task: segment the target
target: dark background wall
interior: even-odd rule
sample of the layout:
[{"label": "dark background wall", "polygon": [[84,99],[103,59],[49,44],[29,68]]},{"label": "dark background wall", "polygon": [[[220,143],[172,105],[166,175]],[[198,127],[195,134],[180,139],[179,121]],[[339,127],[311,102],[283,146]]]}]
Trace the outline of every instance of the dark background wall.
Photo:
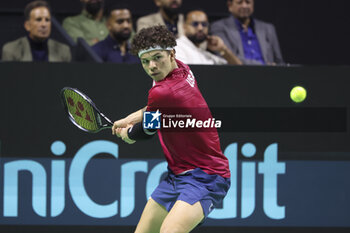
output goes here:
[{"label": "dark background wall", "polygon": [[[286,62],[293,64],[322,65],[345,65],[350,63],[348,53],[350,49],[349,43],[350,39],[350,16],[348,12],[350,8],[350,2],[346,0],[255,0],[255,16],[260,19],[273,23],[276,27],[280,42],[282,52]],[[207,11],[211,21],[227,16],[226,0],[220,0],[214,1],[208,0],[204,1],[196,0],[183,0],[183,11],[193,8],[201,8]],[[60,21],[67,16],[79,13],[81,5],[79,0],[49,0],[56,16]],[[15,12],[20,16],[24,6],[30,0],[17,0],[13,1],[1,1],[0,8],[1,26],[4,27],[12,22],[6,21],[6,16]],[[152,0],[130,0],[126,2],[130,5],[135,19],[157,10]],[[108,6],[117,0],[106,0]],[[3,28],[1,33],[6,33]]]},{"label": "dark background wall", "polygon": [[[190,66],[198,82],[199,87],[209,106],[214,109],[223,108],[224,112],[213,112],[214,116],[226,122],[220,133],[230,135],[221,139],[222,148],[227,147],[233,140],[243,142],[247,140],[258,141],[265,147],[274,140],[283,142],[280,148],[284,152],[350,151],[349,136],[349,124],[347,112],[338,115],[327,114],[334,108],[348,109],[350,96],[348,89],[350,81],[350,67],[280,67]],[[140,65],[80,63],[75,64],[29,63],[0,63],[2,74],[0,81],[0,102],[5,114],[0,115],[0,135],[2,142],[1,154],[10,155],[26,154],[40,157],[50,155],[50,148],[40,146],[43,141],[53,141],[58,139],[73,144],[66,146],[76,151],[82,142],[93,140],[98,136],[104,136],[109,140],[116,140],[107,129],[97,135],[85,133],[72,126],[62,110],[59,95],[60,90],[66,86],[75,87],[89,95],[106,115],[113,120],[119,119],[147,104],[148,91],[152,84],[151,80],[144,72]],[[126,158],[139,156],[141,150],[146,158],[164,158],[156,137],[151,142],[140,142],[137,147],[121,143],[120,154]],[[308,97],[302,104],[295,104],[289,97],[290,90],[298,84],[307,88]],[[317,107],[327,111],[314,116],[313,121],[308,121],[310,115],[306,108],[314,109],[317,113]],[[285,108],[307,110],[303,112],[291,112],[288,116],[283,113]],[[281,155],[281,159],[306,159],[305,154],[301,157],[292,157],[288,154]],[[276,109],[275,114],[268,118],[264,117],[268,108]],[[345,159],[334,155],[325,159]],[[54,134],[50,125],[60,128]],[[77,135],[77,137],[66,140],[67,135]],[[27,129],[20,133],[13,127]],[[308,126],[318,122],[322,123],[313,128]],[[244,108],[253,108],[248,115]],[[310,155],[307,159],[321,159]]]},{"label": "dark background wall", "polygon": [[[245,233],[256,232],[323,232],[332,233],[349,232],[349,214],[350,198],[349,170],[350,162],[349,105],[350,94],[348,90],[350,71],[350,67],[277,67],[191,66],[207,104],[213,108],[220,107],[234,111],[235,118],[223,119],[224,124],[233,122],[236,129],[229,132],[220,132],[220,139],[223,150],[233,143],[237,143],[239,147],[248,142],[255,144],[258,152],[251,158],[247,158],[237,151],[239,162],[263,162],[265,148],[272,143],[278,143],[278,161],[286,163],[286,172],[278,177],[278,204],[286,206],[286,219],[280,221],[268,219],[262,214],[262,174],[256,174],[256,211],[248,218],[236,218],[226,220],[236,225],[229,227],[223,227],[227,222],[219,219],[214,221],[219,227],[205,226],[198,228],[194,232],[241,232]],[[35,160],[67,160],[67,172],[69,159],[74,157],[81,146],[94,140],[108,140],[119,145],[119,159],[135,161],[164,158],[157,138],[131,145],[122,142],[110,134],[109,130],[96,134],[90,134],[80,131],[67,119],[60,102],[59,92],[63,86],[77,87],[90,96],[104,113],[114,120],[124,116],[128,113],[145,105],[148,90],[153,83],[139,65],[127,65],[84,63],[55,64],[49,63],[1,63],[0,94],[1,113],[0,118],[0,177],[4,172],[4,162],[22,159]],[[117,226],[123,223],[116,221],[103,225],[100,220],[88,218],[81,226],[67,224],[67,216],[74,212],[73,221],[85,216],[78,211],[70,198],[67,179],[65,210],[60,216],[42,218],[34,214],[31,205],[31,182],[20,182],[20,191],[19,218],[3,216],[2,206],[5,176],[0,179],[0,232],[30,233],[59,232],[73,233],[78,232],[133,232],[134,226]],[[321,109],[331,114],[342,108],[344,112],[335,119],[327,118],[331,115],[319,114],[312,119],[316,122],[322,120],[318,131],[301,123],[309,118],[307,111]],[[302,104],[294,104],[289,97],[289,91],[295,85],[303,85],[308,91],[308,97]],[[50,149],[52,143],[57,140],[64,142],[68,148],[61,159],[53,155]],[[102,201],[114,186],[118,188],[118,176],[113,176],[112,181],[117,183],[104,182]],[[298,130],[269,130],[278,125],[286,127],[294,124],[298,119],[301,126]],[[262,120],[261,115],[267,107],[277,110],[272,118]],[[241,108],[261,110],[248,115],[242,116]],[[291,114],[285,118],[278,117],[287,109],[292,110]],[[88,184],[99,178],[87,176],[85,180]],[[50,163],[44,164],[46,169],[50,178]],[[341,121],[343,127],[331,129]],[[100,189],[91,187],[89,194]],[[142,175],[137,180],[142,188]],[[136,203],[140,211],[144,204]],[[103,181],[111,175],[100,176]],[[240,168],[231,172],[241,173]],[[256,128],[248,128],[253,124]],[[140,194],[145,191],[140,188]],[[139,212],[134,213],[139,218]]]}]

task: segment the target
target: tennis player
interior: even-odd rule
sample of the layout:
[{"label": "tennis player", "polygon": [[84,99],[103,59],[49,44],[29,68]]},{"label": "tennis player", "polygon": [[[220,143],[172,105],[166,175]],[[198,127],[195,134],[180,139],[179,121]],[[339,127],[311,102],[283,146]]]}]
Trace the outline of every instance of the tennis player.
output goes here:
[{"label": "tennis player", "polygon": [[[170,132],[159,128],[158,133],[160,142],[168,164],[168,175],[159,185],[152,194],[145,207],[136,229],[136,233],[188,233],[199,224],[203,222],[210,212],[222,202],[230,186],[230,172],[227,158],[222,154],[217,129],[204,131],[197,129],[188,132],[179,130]],[[175,38],[172,33],[162,26],[156,26],[141,30],[133,39],[132,52],[138,55],[145,71],[154,81],[154,85],[149,91],[148,102],[147,106],[115,122],[112,129],[112,133],[130,144],[152,136],[156,131],[142,128],[143,111],[165,112],[169,109],[180,109],[194,118],[201,119],[211,117],[210,111],[198,88],[197,84],[189,67],[176,59],[174,48],[176,44]]]}]

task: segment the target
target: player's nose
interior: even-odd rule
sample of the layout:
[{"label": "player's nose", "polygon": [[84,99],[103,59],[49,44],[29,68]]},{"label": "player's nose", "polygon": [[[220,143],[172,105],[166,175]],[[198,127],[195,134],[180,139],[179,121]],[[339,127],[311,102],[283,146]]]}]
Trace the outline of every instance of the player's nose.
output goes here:
[{"label": "player's nose", "polygon": [[149,66],[150,69],[152,69],[156,68],[156,62],[154,61],[150,61]]}]

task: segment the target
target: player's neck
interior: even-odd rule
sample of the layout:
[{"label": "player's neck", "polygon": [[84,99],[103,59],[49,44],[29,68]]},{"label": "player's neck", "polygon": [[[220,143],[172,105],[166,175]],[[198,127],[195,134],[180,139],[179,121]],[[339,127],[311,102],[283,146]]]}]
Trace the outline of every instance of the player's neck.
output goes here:
[{"label": "player's neck", "polygon": [[172,68],[168,75],[167,76],[171,73],[176,69],[178,68],[178,66],[176,61],[175,59],[173,63],[172,61],[172,67],[170,68]]},{"label": "player's neck", "polygon": [[159,80],[154,80],[157,82],[162,80],[169,76],[169,74],[171,74],[177,67],[178,69],[178,66],[176,61],[174,58],[174,60],[171,64],[170,72],[164,77]]},{"label": "player's neck", "polygon": [[177,68],[178,68],[178,66],[176,61],[174,58],[174,61],[172,63],[172,69],[173,67],[172,71]]}]

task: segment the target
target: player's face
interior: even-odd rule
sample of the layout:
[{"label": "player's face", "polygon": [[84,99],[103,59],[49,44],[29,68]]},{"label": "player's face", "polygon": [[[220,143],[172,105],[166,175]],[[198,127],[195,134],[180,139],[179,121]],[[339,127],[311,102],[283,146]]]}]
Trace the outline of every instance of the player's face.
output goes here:
[{"label": "player's face", "polygon": [[244,19],[248,18],[253,14],[254,10],[254,0],[230,0],[232,1],[228,1],[228,8],[231,13],[237,18],[240,19]]},{"label": "player's face", "polygon": [[208,30],[209,26],[208,19],[205,13],[201,11],[193,11],[189,13],[188,13],[185,25],[185,33],[188,38],[194,43],[197,44],[201,43],[206,40],[206,39],[208,35]]},{"label": "player's face", "polygon": [[51,18],[49,10],[45,7],[37,7],[39,8],[35,8],[30,12],[30,16],[29,20],[25,21],[25,25],[24,23],[25,28],[29,33],[29,37],[34,40],[37,41],[42,41],[46,39],[50,36],[51,30]]},{"label": "player's face", "polygon": [[163,50],[155,50],[157,51],[153,51],[143,54],[140,59],[143,67],[146,72],[153,80],[158,81],[162,80],[163,79],[174,69],[173,64],[174,59],[175,59],[174,53],[172,50],[171,52]]},{"label": "player's face", "polygon": [[111,14],[107,22],[107,27],[110,33],[113,38],[120,41],[124,41],[129,39],[132,31],[132,23],[131,14],[129,10],[125,9],[119,9],[111,12]]}]

